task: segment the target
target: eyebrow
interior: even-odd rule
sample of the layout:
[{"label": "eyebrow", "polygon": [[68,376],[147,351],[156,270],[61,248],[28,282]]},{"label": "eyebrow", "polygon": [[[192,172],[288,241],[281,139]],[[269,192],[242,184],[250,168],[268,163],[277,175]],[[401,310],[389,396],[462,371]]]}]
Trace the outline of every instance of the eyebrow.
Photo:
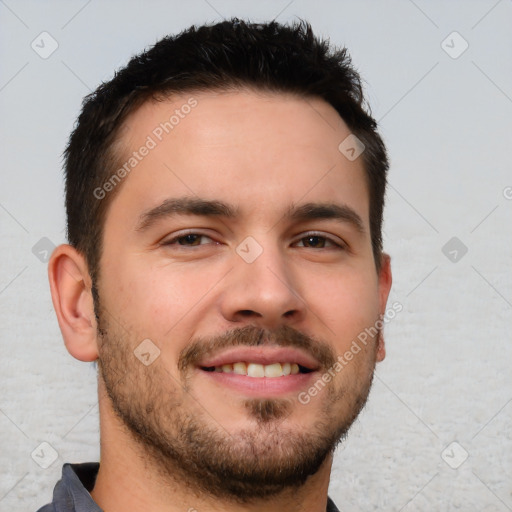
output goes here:
[{"label": "eyebrow", "polygon": [[[136,231],[144,231],[148,229],[161,219],[179,215],[211,216],[215,217],[236,218],[239,214],[239,209],[222,201],[182,197],[184,198],[171,198],[166,200],[159,205],[142,213],[137,224]],[[353,209],[346,205],[341,205],[334,203],[306,203],[299,206],[291,205],[283,219],[294,221],[304,221],[324,219],[333,219],[349,223],[360,233],[365,233],[364,224],[361,218]]]},{"label": "eyebrow", "polygon": [[358,213],[350,207],[346,205],[342,205],[334,203],[325,203],[307,203],[300,206],[291,206],[285,218],[297,221],[303,221],[325,219],[331,219],[346,222],[352,225],[360,233],[365,233],[364,223]]},{"label": "eyebrow", "polygon": [[171,217],[175,215],[215,216],[220,216],[228,218],[232,218],[236,217],[238,213],[238,209],[223,202],[214,200],[208,200],[197,198],[174,198],[168,199],[159,205],[145,212],[141,215],[137,224],[136,231],[144,231],[161,219]]}]

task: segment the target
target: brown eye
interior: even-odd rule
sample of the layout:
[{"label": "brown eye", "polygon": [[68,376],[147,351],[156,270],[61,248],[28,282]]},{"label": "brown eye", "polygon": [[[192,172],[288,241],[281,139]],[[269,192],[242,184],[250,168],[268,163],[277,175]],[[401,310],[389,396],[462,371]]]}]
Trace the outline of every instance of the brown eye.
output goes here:
[{"label": "brown eye", "polygon": [[179,235],[167,241],[162,243],[162,245],[167,246],[197,247],[203,245],[209,244],[213,242],[211,238],[206,235],[198,233],[187,233],[185,234]]},{"label": "brown eye", "polygon": [[314,236],[309,236],[301,239],[302,242],[305,247],[324,248],[325,246],[326,239],[324,237]]},{"label": "brown eye", "polygon": [[313,233],[299,239],[296,243],[298,247],[310,248],[319,249],[333,249],[331,248],[343,249],[344,247],[342,241],[338,242],[328,237],[319,234]]},{"label": "brown eye", "polygon": [[184,245],[195,246],[200,245],[201,237],[204,235],[192,234],[188,234],[186,235],[178,238],[177,240],[179,245]]}]

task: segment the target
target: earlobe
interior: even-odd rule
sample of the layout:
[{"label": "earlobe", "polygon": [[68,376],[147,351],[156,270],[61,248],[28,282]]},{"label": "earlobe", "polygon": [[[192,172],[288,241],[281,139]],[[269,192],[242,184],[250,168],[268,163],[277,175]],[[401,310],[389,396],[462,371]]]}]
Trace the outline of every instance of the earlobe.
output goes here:
[{"label": "earlobe", "polygon": [[381,264],[379,274],[379,311],[381,315],[384,315],[386,311],[386,306],[388,298],[392,283],[392,275],[391,268],[390,257],[387,253],[382,253],[381,258]]},{"label": "earlobe", "polygon": [[55,249],[49,261],[48,271],[52,300],[64,341],[67,349],[72,356],[81,361],[95,361],[98,357],[96,330],[96,321],[94,313],[94,306],[91,291],[91,281],[85,259],[76,249],[64,243]]},{"label": "earlobe", "polygon": [[[388,254],[382,253],[381,258],[381,264],[379,274],[379,310],[382,319],[386,312],[386,307],[388,298],[392,283],[392,274],[391,270],[390,257]],[[377,350],[377,362],[384,360],[386,353],[383,331],[381,330],[378,341]]]},{"label": "earlobe", "polygon": [[384,360],[386,355],[385,343],[384,338],[382,330],[379,334],[379,337],[377,343],[376,362],[380,362]]}]

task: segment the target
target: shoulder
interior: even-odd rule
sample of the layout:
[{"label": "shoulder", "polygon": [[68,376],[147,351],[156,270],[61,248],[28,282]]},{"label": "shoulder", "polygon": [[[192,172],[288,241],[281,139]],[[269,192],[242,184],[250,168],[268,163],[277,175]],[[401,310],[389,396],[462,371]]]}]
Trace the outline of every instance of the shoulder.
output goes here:
[{"label": "shoulder", "polygon": [[36,511],[39,512],[55,512],[55,509],[53,504],[49,504],[45,505]]}]

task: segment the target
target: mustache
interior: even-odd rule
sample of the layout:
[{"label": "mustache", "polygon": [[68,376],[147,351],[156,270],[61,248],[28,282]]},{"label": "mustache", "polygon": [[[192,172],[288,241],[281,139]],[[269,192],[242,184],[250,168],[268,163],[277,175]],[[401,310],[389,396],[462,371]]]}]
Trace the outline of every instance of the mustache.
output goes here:
[{"label": "mustache", "polygon": [[239,346],[271,346],[290,347],[301,349],[314,357],[323,368],[331,368],[337,361],[335,352],[325,341],[314,338],[286,325],[272,330],[252,325],[248,325],[240,328],[236,328],[218,336],[210,337],[199,337],[195,339],[181,351],[178,360],[178,368],[182,373],[189,367],[196,366],[199,361],[224,349]]}]

